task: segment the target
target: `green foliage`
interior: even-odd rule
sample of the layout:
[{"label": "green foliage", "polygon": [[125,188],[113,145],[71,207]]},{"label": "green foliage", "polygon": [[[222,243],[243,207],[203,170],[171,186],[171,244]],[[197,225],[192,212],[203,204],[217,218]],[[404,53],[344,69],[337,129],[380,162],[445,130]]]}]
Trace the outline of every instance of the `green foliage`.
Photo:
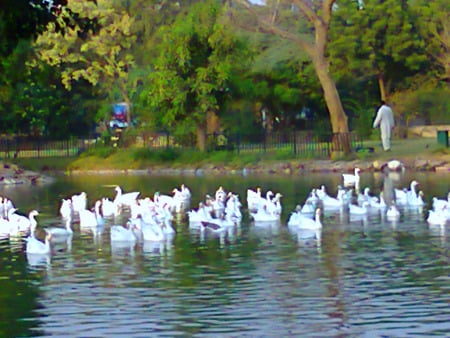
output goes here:
[{"label": "green foliage", "polygon": [[339,5],[333,14],[333,21],[330,36],[329,52],[332,59],[333,72],[338,78],[349,76],[368,79],[374,77],[380,80],[381,93],[386,89],[389,95],[392,85],[394,89],[406,74],[413,74],[420,71],[427,63],[427,58],[424,51],[424,42],[418,34],[414,18],[409,1],[388,0],[383,2],[372,0],[361,2],[351,0],[339,1]]},{"label": "green foliage", "polygon": [[184,123],[184,129],[195,130],[197,126],[204,126],[206,122],[206,115],[207,111],[218,112],[227,99],[224,93],[229,85],[232,74],[236,65],[243,64],[237,62],[239,58],[243,58],[243,50],[232,30],[220,23],[221,15],[220,8],[215,0],[195,4],[187,14],[181,13],[172,26],[161,27],[162,42],[160,46],[161,53],[155,62],[154,71],[149,74],[149,80],[151,87],[148,93],[148,102],[150,109],[155,112],[155,119],[159,120],[162,125],[179,130],[180,123]]},{"label": "green foliage", "polygon": [[397,92],[392,95],[392,101],[395,105],[395,112],[399,114],[403,120],[407,122],[414,118],[418,117],[431,124],[446,124],[450,123],[450,89],[446,84],[440,85],[434,81],[426,83],[421,83],[407,90]]},{"label": "green foliage", "polygon": [[440,79],[450,81],[450,34],[449,5],[447,0],[436,0],[432,1],[426,0],[415,0],[413,9],[416,19],[416,24],[421,35],[424,41],[424,46],[427,56],[434,62],[430,62],[427,73],[434,74]]},{"label": "green foliage", "polygon": [[110,90],[116,88],[121,92],[121,100],[129,103],[130,93],[135,91],[136,82],[131,82],[129,76],[134,64],[134,59],[130,51],[136,37],[131,29],[133,20],[124,8],[115,7],[111,1],[103,0],[91,1],[73,0],[63,7],[57,22],[49,23],[45,32],[36,39],[35,46],[39,59],[50,65],[60,67],[61,71],[61,82],[67,90],[71,90],[77,81],[86,81],[95,87],[102,89],[106,93],[115,92]]},{"label": "green foliage", "polygon": [[372,135],[373,129],[373,120],[375,109],[371,108],[373,109],[362,109],[354,120],[354,130],[360,137],[364,139],[368,138]]}]

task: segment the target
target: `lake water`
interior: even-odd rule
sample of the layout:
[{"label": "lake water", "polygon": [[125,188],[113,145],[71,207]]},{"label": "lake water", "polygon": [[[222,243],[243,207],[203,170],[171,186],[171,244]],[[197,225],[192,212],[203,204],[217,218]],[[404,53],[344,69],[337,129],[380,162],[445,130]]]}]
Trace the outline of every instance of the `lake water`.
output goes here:
[{"label": "lake water", "polygon": [[[112,185],[120,185],[124,191],[140,191],[142,196],[152,197],[156,191],[167,194],[183,183],[192,190],[192,208],[219,187],[240,194],[244,218],[241,225],[222,238],[189,230],[186,218],[181,216],[174,224],[177,233],[172,243],[164,244],[139,243],[132,247],[111,245],[107,226],[100,236],[82,232],[76,224],[72,243],[57,244],[49,260],[35,261],[25,253],[23,242],[0,241],[0,337],[46,336],[51,337],[308,337],[411,337],[450,336],[449,228],[429,226],[425,220],[432,197],[446,198],[450,184],[450,174],[414,173],[395,177],[395,186],[407,188],[411,179],[417,179],[427,205],[422,211],[401,209],[402,215],[398,222],[390,222],[379,214],[373,214],[367,219],[354,219],[345,214],[327,213],[323,215],[323,229],[320,241],[300,239],[285,226],[290,213],[298,203],[303,203],[311,189],[324,184],[333,196],[341,179],[339,173],[281,177],[224,176],[220,177],[166,177],[114,175],[58,177],[55,183],[48,185],[1,187],[0,195],[10,197],[22,213],[37,208],[39,228],[61,223],[58,212],[61,199],[83,191],[87,193],[90,207],[97,198],[114,196]],[[279,226],[256,226],[248,220],[246,205],[246,190],[257,188],[282,193],[283,215]],[[383,175],[363,173],[360,186],[371,186],[371,193],[378,194],[383,184]]]}]

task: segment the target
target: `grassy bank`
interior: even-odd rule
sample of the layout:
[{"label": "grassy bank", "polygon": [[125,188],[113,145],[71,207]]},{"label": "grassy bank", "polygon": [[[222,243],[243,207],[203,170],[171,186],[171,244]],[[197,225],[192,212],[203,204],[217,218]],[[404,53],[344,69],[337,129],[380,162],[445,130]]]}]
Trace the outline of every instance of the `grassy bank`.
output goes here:
[{"label": "grassy bank", "polygon": [[[96,148],[84,153],[78,157],[54,158],[33,158],[16,159],[12,162],[26,169],[36,171],[53,171],[115,169],[145,169],[153,167],[181,168],[186,167],[199,167],[215,165],[220,165],[237,169],[252,165],[270,165],[275,162],[290,161],[302,162],[316,160],[316,158],[302,158],[294,157],[291,152],[280,151],[273,153],[240,153],[225,151],[218,151],[206,153],[195,151],[185,151],[170,149],[158,151],[142,148],[119,149],[115,148]],[[384,161],[392,159],[404,160],[419,159],[433,159],[450,162],[450,148],[445,148],[437,143],[436,139],[418,138],[394,140],[392,144],[392,152],[383,152],[378,141],[364,141],[365,149],[373,148],[374,152],[362,151],[337,160],[347,160]]]}]

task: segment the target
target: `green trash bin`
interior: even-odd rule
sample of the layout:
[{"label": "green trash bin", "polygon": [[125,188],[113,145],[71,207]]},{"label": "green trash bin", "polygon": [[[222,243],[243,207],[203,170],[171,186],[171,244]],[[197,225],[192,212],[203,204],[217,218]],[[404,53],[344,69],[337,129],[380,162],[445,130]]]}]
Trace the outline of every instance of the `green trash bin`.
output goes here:
[{"label": "green trash bin", "polygon": [[446,147],[449,147],[448,131],[446,130],[438,130],[437,133],[437,140],[438,144],[442,145]]}]

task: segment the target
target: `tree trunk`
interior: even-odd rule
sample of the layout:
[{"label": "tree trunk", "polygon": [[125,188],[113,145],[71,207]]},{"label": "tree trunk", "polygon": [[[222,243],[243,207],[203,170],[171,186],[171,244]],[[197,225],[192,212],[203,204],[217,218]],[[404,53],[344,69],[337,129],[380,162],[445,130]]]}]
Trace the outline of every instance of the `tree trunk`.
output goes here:
[{"label": "tree trunk", "polygon": [[202,124],[198,124],[197,127],[196,137],[197,149],[203,152],[206,151],[206,126]]},{"label": "tree trunk", "polygon": [[386,96],[386,88],[382,72],[379,72],[378,75],[378,83],[380,92],[380,96],[381,100],[382,100],[386,101],[387,97]]},{"label": "tree trunk", "polygon": [[329,112],[331,123],[333,133],[348,133],[348,128],[347,117],[344,111],[335,83],[330,74],[328,70],[328,64],[324,57],[315,55],[312,59],[315,70],[321,84],[324,94],[325,101]]}]

